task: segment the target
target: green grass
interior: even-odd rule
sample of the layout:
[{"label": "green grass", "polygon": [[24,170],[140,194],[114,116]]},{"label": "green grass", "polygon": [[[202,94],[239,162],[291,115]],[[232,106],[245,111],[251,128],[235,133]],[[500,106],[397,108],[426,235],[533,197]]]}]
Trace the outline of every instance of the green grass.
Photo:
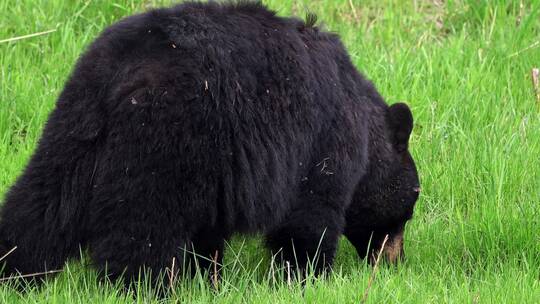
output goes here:
[{"label": "green grass", "polygon": [[[315,0],[311,1],[267,0],[267,4],[283,15],[316,12],[326,28],[340,34],[358,68],[374,81],[389,103],[404,101],[411,105],[416,123],[411,142],[411,148],[420,172],[423,191],[406,234],[407,261],[397,267],[380,267],[369,294],[368,303],[540,303],[540,102],[535,99],[531,78],[531,68],[540,66],[540,1],[521,1],[483,0],[434,1],[365,0]],[[53,33],[12,42],[0,43],[0,197],[4,194],[21,171],[31,155],[47,117],[78,56],[105,26],[124,16],[167,3],[158,1],[94,1],[32,0],[20,1],[0,0],[0,40],[53,29]],[[326,279],[311,279],[304,285],[274,280],[268,255],[258,239],[236,237],[228,249],[223,280],[217,290],[200,277],[179,282],[171,301],[194,303],[359,303],[373,269],[357,259],[352,247],[344,238],[341,242],[334,273]],[[39,288],[29,287],[22,294],[13,288],[14,282],[0,283],[0,303],[152,303],[161,301],[146,288],[139,288],[137,298],[123,293],[117,285],[98,283],[94,270],[78,262],[70,262],[63,273]]]}]

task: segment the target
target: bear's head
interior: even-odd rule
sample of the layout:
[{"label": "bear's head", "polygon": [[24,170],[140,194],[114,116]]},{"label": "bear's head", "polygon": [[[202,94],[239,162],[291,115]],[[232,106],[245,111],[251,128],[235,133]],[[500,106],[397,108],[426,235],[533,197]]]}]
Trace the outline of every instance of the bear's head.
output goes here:
[{"label": "bear's head", "polygon": [[408,220],[412,218],[413,210],[420,191],[419,179],[414,161],[409,152],[408,147],[409,138],[413,127],[413,118],[409,107],[401,102],[386,108],[381,126],[384,131],[372,132],[370,141],[372,146],[369,153],[370,162],[367,173],[357,187],[350,206],[347,211],[347,223],[344,234],[356,248],[359,255],[363,258],[368,254],[370,262],[373,262],[384,242],[383,257],[391,263],[403,257],[403,237],[405,226]]}]

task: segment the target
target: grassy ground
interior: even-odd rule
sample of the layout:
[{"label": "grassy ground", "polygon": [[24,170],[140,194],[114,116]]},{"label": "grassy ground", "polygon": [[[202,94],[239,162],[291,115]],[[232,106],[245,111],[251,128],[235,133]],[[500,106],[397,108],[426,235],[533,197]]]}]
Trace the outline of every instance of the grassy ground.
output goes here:
[{"label": "grassy ground", "polygon": [[[267,0],[267,4],[282,15],[317,13],[328,29],[340,33],[356,65],[373,80],[389,102],[405,101],[411,105],[416,121],[411,147],[421,174],[423,191],[406,235],[407,261],[395,268],[380,267],[369,293],[368,303],[540,303],[540,100],[536,100],[531,79],[531,68],[540,66],[540,1],[464,0],[451,1],[345,0]],[[11,42],[0,42],[0,197],[7,191],[30,157],[45,121],[77,57],[105,26],[126,15],[164,4],[160,2],[118,1],[0,0],[0,40],[55,29],[52,33]],[[226,259],[224,278],[216,291],[201,277],[180,282],[172,299],[190,303],[283,303],[298,302],[321,303],[355,303],[361,301],[372,269],[357,259],[353,249],[344,238],[341,242],[335,271],[329,278],[309,281],[303,286],[274,280],[268,255],[257,239],[237,237],[231,244]],[[0,303],[151,303],[160,301],[145,288],[140,288],[137,299],[122,292],[118,286],[98,283],[94,271],[78,262],[70,262],[64,272],[40,288],[30,287],[22,294],[13,289],[13,282],[0,283]]]}]

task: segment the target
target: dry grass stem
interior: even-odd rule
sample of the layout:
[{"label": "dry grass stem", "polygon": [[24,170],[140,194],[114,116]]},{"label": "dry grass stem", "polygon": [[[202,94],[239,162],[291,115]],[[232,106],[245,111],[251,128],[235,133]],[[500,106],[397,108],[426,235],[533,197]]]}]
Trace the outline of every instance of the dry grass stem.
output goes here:
[{"label": "dry grass stem", "polygon": [[14,247],[1,257],[0,256],[0,261],[4,260],[4,259],[17,249],[17,246]]},{"label": "dry grass stem", "polygon": [[540,104],[540,69],[538,68],[533,68],[531,72],[533,88],[534,92],[536,96],[537,102],[539,102]]},{"label": "dry grass stem", "polygon": [[62,272],[63,270],[59,269],[61,270],[53,270],[44,272],[40,272],[28,274],[11,276],[2,278],[0,278],[0,282],[3,282],[17,279],[33,277],[51,274]]},{"label": "dry grass stem", "polygon": [[528,46],[523,49],[516,52],[508,56],[507,58],[511,58],[519,55],[524,52],[537,47],[540,46],[540,40],[538,41],[537,41]]},{"label": "dry grass stem", "polygon": [[359,21],[358,15],[355,7],[352,1],[353,0],[349,0],[349,4],[351,9],[351,11],[355,19],[355,21]]},{"label": "dry grass stem", "polygon": [[372,272],[368,281],[368,284],[364,292],[363,299],[362,297],[361,303],[366,303],[369,293],[371,287],[373,282],[375,279],[379,262],[389,237],[387,234],[384,239],[376,259]]},{"label": "dry grass stem", "polygon": [[524,7],[523,0],[520,0],[519,8],[519,12],[517,17],[516,20],[516,26],[519,26],[521,23],[524,13]]},{"label": "dry grass stem", "polygon": [[287,279],[287,285],[290,286],[292,285],[291,273],[291,269],[290,262],[288,261],[286,261],[286,265]]},{"label": "dry grass stem", "polygon": [[171,290],[174,290],[174,287],[176,279],[175,266],[175,257],[173,257],[169,276],[169,288],[170,286]]},{"label": "dry grass stem", "polygon": [[45,31],[31,34],[20,36],[0,40],[0,43],[4,43],[16,41],[20,40],[34,37],[48,34],[56,31],[58,29],[53,29],[51,30]]},{"label": "dry grass stem", "polygon": [[218,270],[217,263],[219,255],[219,250],[218,252],[216,249],[215,254],[212,260],[213,265],[212,282],[215,289],[218,289]]}]

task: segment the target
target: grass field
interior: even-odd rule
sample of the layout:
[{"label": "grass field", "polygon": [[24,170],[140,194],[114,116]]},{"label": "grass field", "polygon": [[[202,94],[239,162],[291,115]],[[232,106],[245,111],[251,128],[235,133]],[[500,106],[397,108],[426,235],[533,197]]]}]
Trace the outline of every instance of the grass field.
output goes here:
[{"label": "grass field", "polygon": [[[407,260],[396,268],[380,266],[367,298],[367,303],[540,303],[540,102],[535,95],[531,78],[531,68],[540,66],[540,1],[464,0],[451,1],[347,0],[267,0],[267,4],[282,15],[316,13],[326,28],[340,34],[358,68],[374,81],[389,103],[405,101],[412,107],[416,123],[411,142],[411,148],[420,172],[423,191],[406,234]],[[151,1],[126,1],[0,0],[0,40],[51,30],[56,31],[34,37],[0,43],[0,197],[4,194],[24,167],[34,149],[42,128],[78,56],[103,28],[122,17],[168,3]],[[229,247],[222,281],[216,290],[201,277],[179,282],[174,295],[167,301],[193,303],[360,303],[373,268],[358,260],[351,245],[342,238],[334,273],[326,279],[311,279],[304,285],[274,280],[269,256],[258,239],[236,237]],[[138,297],[123,293],[121,287],[96,282],[96,273],[79,262],[70,262],[62,273],[39,288],[30,286],[22,293],[13,288],[14,281],[0,282],[0,303],[153,303],[161,301],[146,287],[137,291]]]}]

